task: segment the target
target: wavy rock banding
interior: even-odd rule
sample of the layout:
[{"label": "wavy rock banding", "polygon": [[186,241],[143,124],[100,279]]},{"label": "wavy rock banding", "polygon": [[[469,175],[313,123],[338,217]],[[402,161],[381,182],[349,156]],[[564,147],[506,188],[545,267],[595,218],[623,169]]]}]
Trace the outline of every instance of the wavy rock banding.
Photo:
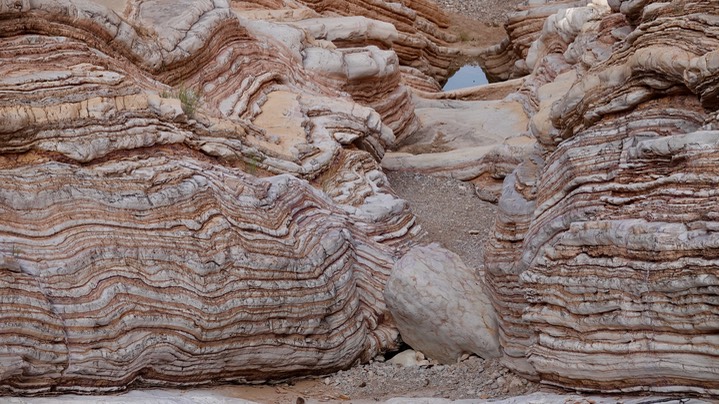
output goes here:
[{"label": "wavy rock banding", "polygon": [[[397,33],[393,38],[391,44],[403,66],[411,67],[436,79],[446,78],[453,58],[460,52],[448,46],[458,41],[457,37],[447,31],[449,24],[449,19],[434,2],[423,0],[415,0],[403,2],[386,2],[378,0],[356,1],[299,0],[304,4],[321,14],[332,13],[347,16],[362,16],[391,24],[396,27]],[[354,45],[352,41],[334,39],[334,43],[341,47]]]},{"label": "wavy rock banding", "polygon": [[[37,363],[54,363],[55,390],[113,390],[131,383],[189,385],[204,381],[257,380],[288,377],[310,371],[343,368],[392,342],[393,327],[379,322],[380,287],[391,252],[372,243],[357,252],[348,216],[330,215],[332,203],[301,181],[288,176],[253,181],[204,162],[185,158],[182,163],[173,162],[174,155],[96,165],[90,169],[52,162],[4,170],[2,177],[13,184],[3,188],[3,230],[5,245],[11,247],[3,266],[6,275],[34,286],[10,299],[23,307],[36,301],[38,314],[3,322],[3,345],[16,341],[28,349],[26,338],[38,341],[31,353],[3,355],[4,388],[41,392],[51,380],[37,379]],[[36,194],[48,179],[57,185]],[[36,177],[37,170],[49,172],[51,177]]]},{"label": "wavy rock banding", "polygon": [[[0,2],[0,348],[0,393],[114,392],[134,385],[187,386],[219,382],[251,382],[330,372],[366,360],[397,343],[397,330],[385,300],[385,286],[397,261],[412,248],[421,232],[406,203],[394,195],[378,163],[393,145],[418,133],[421,122],[405,83],[431,91],[452,57],[444,17],[426,2],[306,2],[287,12],[269,0],[252,7],[220,0],[107,2],[112,8],[82,0]],[[430,161],[427,170],[461,173],[468,179],[504,178],[503,189],[487,191],[500,207],[494,237],[486,251],[485,285],[495,312],[501,358],[514,372],[550,385],[579,390],[614,392],[644,391],[719,394],[719,353],[717,201],[719,26],[715,2],[673,1],[536,1],[509,19],[510,40],[486,54],[491,77],[503,78],[527,75],[515,93],[500,103],[518,111],[515,138],[529,138],[518,148],[461,161],[459,167]],[[444,98],[471,97],[471,93],[429,96],[420,105],[440,104]],[[448,360],[470,348],[460,346],[447,355]],[[337,19],[321,22],[324,12]]]},{"label": "wavy rock banding", "polygon": [[[533,72],[518,95],[531,115],[530,132],[541,146],[505,180],[495,238],[487,248],[487,280],[494,301],[505,363],[517,372],[549,384],[574,389],[612,392],[649,391],[719,394],[718,323],[715,219],[711,211],[718,201],[715,194],[717,145],[716,111],[712,57],[717,46],[717,6],[710,2],[608,2],[596,1],[584,8],[565,10],[549,18],[532,49],[537,50]],[[571,15],[576,23],[556,24],[562,17]]]},{"label": "wavy rock banding", "polygon": [[[247,382],[331,372],[368,359],[397,344],[397,332],[384,302],[383,290],[394,262],[414,243],[420,231],[406,203],[395,197],[377,163],[398,133],[413,131],[414,113],[394,52],[370,46],[349,50],[322,47],[298,28],[241,18],[223,1],[134,1],[112,3],[114,10],[83,0],[0,2],[0,177],[4,182],[0,200],[0,393],[111,392],[134,386],[187,386],[219,382]],[[316,59],[335,61],[330,70]]]},{"label": "wavy rock banding", "polygon": [[[570,9],[583,6],[591,2],[587,0],[542,0],[528,2],[509,15],[505,28],[508,36],[500,43],[485,50],[482,55],[484,69],[489,79],[493,81],[525,76],[533,72],[533,51],[532,47],[548,45],[550,41],[539,41],[540,36],[551,33],[552,19],[565,17],[560,15]],[[560,29],[565,39],[571,34],[572,29],[567,30],[566,25]],[[570,14],[569,19],[576,18]]]}]

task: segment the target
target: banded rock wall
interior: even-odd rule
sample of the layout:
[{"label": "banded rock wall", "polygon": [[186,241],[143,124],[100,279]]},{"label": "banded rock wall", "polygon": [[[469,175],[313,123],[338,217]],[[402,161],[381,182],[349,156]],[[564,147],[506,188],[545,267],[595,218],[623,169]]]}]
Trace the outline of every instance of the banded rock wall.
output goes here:
[{"label": "banded rock wall", "polygon": [[[548,384],[580,390],[690,392],[719,395],[719,345],[718,276],[716,220],[712,212],[719,201],[713,189],[717,181],[717,110],[714,65],[719,27],[716,17],[719,9],[714,2],[686,1],[613,1],[601,13],[587,19],[572,41],[561,46],[551,45],[550,22],[544,25],[543,42],[532,47],[545,50],[520,94],[532,116],[529,130],[541,146],[505,180],[495,238],[487,250],[487,280],[497,313],[504,360],[515,371]],[[562,79],[560,97],[542,97],[542,90]],[[563,13],[582,14],[582,9]]]},{"label": "banded rock wall", "polygon": [[[482,57],[484,62],[483,66],[488,78],[492,81],[505,80],[525,76],[533,72],[534,67],[527,59],[533,59],[530,55],[532,46],[546,43],[538,40],[540,36],[549,31],[545,29],[547,24],[552,24],[547,20],[563,10],[584,6],[590,2],[586,0],[540,0],[538,1],[530,1],[519,7],[514,13],[510,13],[505,28],[508,35],[502,42],[484,51]],[[566,35],[572,31],[562,30]]]},{"label": "banded rock wall", "polygon": [[[298,28],[240,19],[223,0],[110,2],[116,11],[86,0],[24,0],[0,5],[0,228],[0,393],[104,392],[122,390],[131,385],[186,386],[222,381],[258,381],[334,371],[368,359],[396,343],[397,334],[381,295],[393,263],[411,246],[420,231],[406,203],[394,196],[376,161],[396,139],[380,113],[366,106],[387,103],[382,94],[362,91],[363,79],[398,92],[399,71],[395,55],[371,46],[348,52],[314,46]],[[411,103],[386,107],[385,115],[413,116]],[[334,71],[316,60],[333,60]]]},{"label": "banded rock wall", "polygon": [[230,5],[244,17],[276,21],[305,28],[312,37],[340,49],[350,49],[372,45],[384,50],[393,50],[397,54],[402,70],[404,81],[409,86],[438,91],[440,87],[438,82],[446,79],[450,73],[451,62],[461,52],[453,46],[459,41],[458,37],[450,32],[449,19],[440,7],[432,1],[421,0],[398,2],[389,2],[381,0],[357,1],[333,0],[284,0],[272,1],[250,0],[233,0]]},{"label": "banded rock wall", "polygon": [[[402,65],[415,69],[438,80],[448,77],[450,64],[454,56],[458,55],[458,51],[448,46],[458,41],[456,36],[448,32],[449,20],[436,3],[425,0],[417,0],[398,2],[387,2],[379,0],[356,1],[338,0],[301,0],[303,4],[322,14],[337,14],[345,16],[362,16],[394,25],[397,30],[397,35],[392,44],[392,48],[397,54]],[[336,40],[334,43],[341,47],[350,46],[356,46],[357,42]]]}]

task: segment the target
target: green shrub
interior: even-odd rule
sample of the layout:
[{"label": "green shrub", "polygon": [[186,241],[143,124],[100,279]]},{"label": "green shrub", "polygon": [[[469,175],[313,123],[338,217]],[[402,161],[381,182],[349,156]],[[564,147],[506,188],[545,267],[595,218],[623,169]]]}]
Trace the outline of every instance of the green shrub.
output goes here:
[{"label": "green shrub", "polygon": [[199,105],[200,97],[198,92],[191,88],[185,88],[184,86],[179,89],[177,94],[179,99],[181,103],[182,108],[186,115],[190,117],[194,117],[195,112]]},{"label": "green shrub", "polygon": [[201,94],[194,89],[182,86],[175,91],[164,91],[159,94],[163,98],[176,98],[180,100],[182,109],[183,111],[188,117],[193,118],[196,111],[200,104]]}]

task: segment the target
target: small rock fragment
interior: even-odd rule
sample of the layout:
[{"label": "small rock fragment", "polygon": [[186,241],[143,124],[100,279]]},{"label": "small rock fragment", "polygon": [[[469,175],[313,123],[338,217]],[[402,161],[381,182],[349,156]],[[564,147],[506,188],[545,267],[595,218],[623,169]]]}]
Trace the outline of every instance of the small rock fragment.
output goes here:
[{"label": "small rock fragment", "polygon": [[411,349],[402,352],[396,355],[387,362],[395,365],[406,366],[419,366],[419,362],[417,352]]},{"label": "small rock fragment", "polygon": [[512,391],[516,391],[523,388],[525,385],[525,383],[523,379],[517,378],[515,377],[510,381],[508,386],[511,392]]}]

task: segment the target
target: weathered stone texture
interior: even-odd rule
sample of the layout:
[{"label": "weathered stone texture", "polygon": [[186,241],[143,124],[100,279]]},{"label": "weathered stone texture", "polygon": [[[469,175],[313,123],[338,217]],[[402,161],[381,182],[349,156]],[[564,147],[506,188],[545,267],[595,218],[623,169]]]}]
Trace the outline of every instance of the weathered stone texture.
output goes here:
[{"label": "weathered stone texture", "polygon": [[[718,6],[712,2],[675,1],[671,3],[614,1],[590,17],[578,31],[571,24],[563,27],[577,33],[571,43],[556,41],[551,16],[533,49],[545,49],[520,94],[532,115],[530,131],[541,147],[505,180],[495,238],[487,250],[487,282],[495,302],[505,362],[518,372],[553,385],[582,390],[692,392],[718,394],[719,274],[715,208],[719,201],[714,189],[719,178],[713,65],[711,61],[719,42]],[[574,9],[556,15],[581,15],[585,11]],[[564,80],[564,84],[548,87],[554,79]]]},{"label": "weathered stone texture", "polygon": [[[321,14],[337,14],[345,16],[363,16],[394,25],[397,30],[397,36],[393,38],[392,45],[402,65],[412,67],[436,79],[446,78],[448,71],[453,56],[457,55],[458,51],[448,46],[458,41],[456,37],[448,32],[449,20],[436,3],[425,0],[415,0],[399,2],[387,2],[380,0],[349,1],[345,0],[299,0],[304,4]],[[346,47],[358,43],[348,39],[337,38],[332,42],[341,47]]]},{"label": "weathered stone texture", "polygon": [[[562,12],[571,8],[585,6],[590,0],[541,0],[539,1],[531,1],[519,7],[515,12],[510,14],[508,21],[505,25],[507,36],[501,43],[494,46],[483,52],[484,68],[488,78],[492,80],[503,80],[527,75],[533,71],[533,66],[526,59],[531,59],[532,47],[547,43],[538,40],[541,35],[549,34],[552,29],[545,29],[553,24],[552,19],[563,19]],[[561,30],[566,34],[570,34],[571,30]],[[573,19],[574,15],[568,18]]]},{"label": "weathered stone texture", "polygon": [[[395,141],[394,131],[413,131],[414,111],[406,89],[401,84],[396,54],[370,46],[349,50],[320,47],[295,27],[241,19],[222,0],[181,2],[159,0],[111,4],[116,11],[82,0],[0,2],[0,259],[0,393],[106,392],[124,389],[131,385],[185,386],[227,381],[258,381],[334,371],[368,359],[398,342],[382,293],[394,262],[411,246],[420,231],[406,203],[394,196],[377,162]],[[337,64],[329,67],[312,58],[330,59]]]},{"label": "weathered stone texture", "polygon": [[490,301],[484,292],[479,273],[473,268],[468,268],[456,254],[445,249],[436,244],[414,247],[395,264],[385,290],[386,301],[405,342],[435,360],[445,363],[456,363],[463,354],[476,354],[486,359],[500,356],[497,335],[496,316]]}]

